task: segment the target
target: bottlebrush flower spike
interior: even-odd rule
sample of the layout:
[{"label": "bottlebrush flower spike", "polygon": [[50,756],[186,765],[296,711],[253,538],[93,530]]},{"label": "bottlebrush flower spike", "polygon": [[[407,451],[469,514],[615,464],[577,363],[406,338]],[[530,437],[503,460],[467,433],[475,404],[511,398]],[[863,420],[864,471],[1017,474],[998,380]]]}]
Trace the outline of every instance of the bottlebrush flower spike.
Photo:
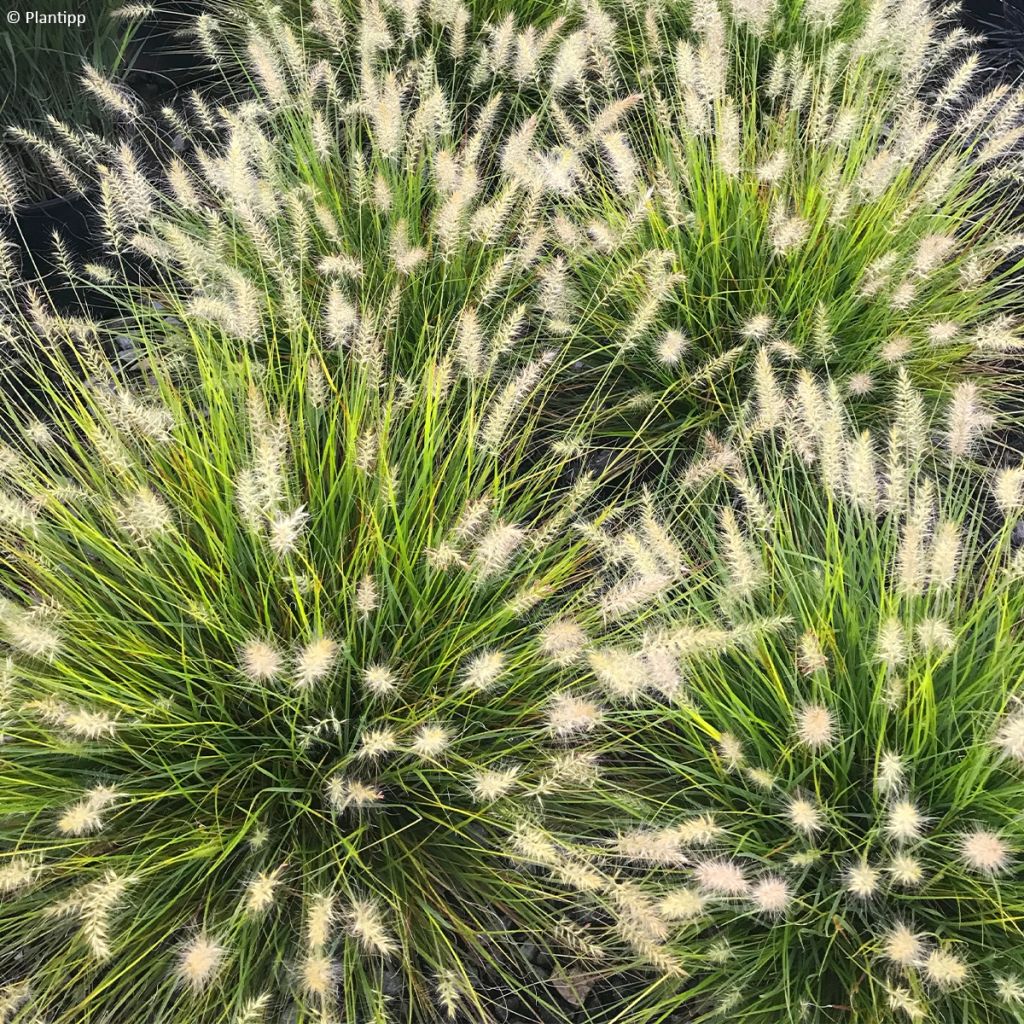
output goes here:
[{"label": "bottlebrush flower spike", "polygon": [[220,967],[225,955],[225,948],[206,934],[200,934],[187,942],[180,951],[177,969],[177,974],[184,983],[194,989],[201,989],[210,984]]}]

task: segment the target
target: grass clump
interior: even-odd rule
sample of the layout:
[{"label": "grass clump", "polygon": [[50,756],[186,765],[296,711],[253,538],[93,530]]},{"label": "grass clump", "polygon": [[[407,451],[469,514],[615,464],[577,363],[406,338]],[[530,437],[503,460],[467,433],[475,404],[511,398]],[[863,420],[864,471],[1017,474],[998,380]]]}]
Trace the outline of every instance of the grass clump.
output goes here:
[{"label": "grass clump", "polygon": [[619,373],[607,420],[626,437],[637,431],[672,473],[673,454],[687,451],[702,428],[731,422],[747,398],[764,348],[778,372],[792,379],[802,367],[835,382],[864,426],[885,412],[899,372],[906,372],[929,403],[938,402],[951,385],[969,376],[991,392],[1019,374],[1020,323],[1012,282],[1020,269],[1019,180],[1012,157],[1020,137],[1020,93],[1001,85],[982,93],[977,85],[984,61],[966,45],[965,33],[924,3],[874,8],[840,32],[825,19],[826,5],[804,4],[794,33],[792,17],[769,5],[694,4],[692,23],[673,31],[647,33],[650,76],[638,89],[644,100],[618,130],[602,136],[608,173],[562,227],[575,277],[598,284],[591,321],[580,329]]},{"label": "grass clump", "polygon": [[[53,1021],[125,1019],[141,999],[159,1021],[246,1019],[243,1008],[256,1004],[271,1020],[291,1006],[301,1019],[485,1019],[496,976],[516,991],[518,944],[527,939],[569,961],[601,954],[613,965],[674,967],[657,934],[615,933],[617,877],[574,853],[585,837],[633,816],[651,781],[625,752],[636,712],[584,660],[590,645],[636,625],[679,575],[678,555],[647,510],[630,532],[594,499],[595,481],[537,453],[531,409],[501,441],[488,428],[509,400],[505,378],[469,384],[457,377],[449,345],[424,350],[418,372],[378,379],[363,362],[295,336],[286,359],[255,360],[249,347],[193,326],[168,358],[166,338],[129,368],[109,364],[98,346],[26,354],[42,396],[31,413],[11,398],[4,412],[22,435],[3,450],[2,556],[5,733],[0,862],[2,932],[20,957],[7,966],[32,994],[24,1009]],[[539,365],[533,382],[517,375],[511,390],[526,397],[548,386]],[[540,857],[545,874],[524,867]]]},{"label": "grass clump", "polygon": [[[619,842],[639,863],[663,863],[662,882],[647,897],[672,930],[668,944],[693,974],[679,1001],[699,1020],[816,1021],[1018,1020],[1022,990],[1021,767],[1022,557],[1010,540],[1021,505],[1021,469],[1002,469],[984,494],[961,461],[950,466],[947,446],[936,450],[904,409],[893,420],[892,440],[882,443],[834,418],[848,476],[836,487],[817,452],[783,452],[781,435],[714,444],[686,478],[682,534],[697,556],[669,634],[684,661],[686,686],[680,702],[648,735],[649,752],[676,781],[677,791],[645,829]],[[787,628],[730,649],[725,627],[740,628],[751,618],[785,620]],[[928,467],[942,466],[942,483]]]},{"label": "grass clump", "polygon": [[[562,307],[557,265],[537,222],[536,199],[502,178],[500,131],[486,111],[450,114],[429,69],[403,78],[368,73],[358,107],[338,98],[221,111],[194,168],[170,166],[166,200],[128,144],[97,169],[110,254],[105,263],[65,271],[98,282],[126,312],[114,329],[55,310],[39,287],[12,279],[8,333],[25,387],[7,395],[2,520],[8,547],[0,564],[10,717],[3,827],[3,931],[24,954],[12,981],[31,986],[23,1011],[69,1021],[125,1016],[142,996],[161,1021],[232,1020],[293,1012],[301,1019],[485,1019],[498,982],[536,1009],[553,996],[524,982],[518,947],[527,937],[560,964],[598,957],[643,990],[648,972],[676,970],[659,933],[617,928],[619,879],[574,853],[584,836],[635,814],[653,780],[617,748],[635,712],[582,657],[594,638],[622,631],[673,585],[681,569],[649,506],[631,531],[611,515],[582,461],[574,423],[541,415],[565,369],[550,322]],[[132,286],[127,272],[140,251],[153,261],[151,283]],[[115,358],[109,332],[129,339]],[[581,904],[567,879],[590,893]]]}]

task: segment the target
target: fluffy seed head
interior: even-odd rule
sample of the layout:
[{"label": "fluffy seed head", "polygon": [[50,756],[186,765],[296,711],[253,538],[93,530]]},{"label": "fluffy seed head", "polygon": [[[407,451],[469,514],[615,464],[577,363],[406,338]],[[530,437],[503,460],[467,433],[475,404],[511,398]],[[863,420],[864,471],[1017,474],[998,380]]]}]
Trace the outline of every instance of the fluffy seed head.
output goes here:
[{"label": "fluffy seed head", "polygon": [[115,789],[105,786],[96,786],[86,791],[83,798],[65,810],[58,820],[57,829],[62,835],[83,836],[99,831],[103,826],[103,812],[121,796]]},{"label": "fluffy seed head", "polygon": [[898,842],[912,842],[920,838],[924,830],[925,818],[911,800],[902,799],[893,803],[889,808],[885,828],[888,835]]},{"label": "fluffy seed head", "polygon": [[877,658],[890,669],[896,668],[904,663],[907,657],[907,644],[906,633],[902,624],[895,618],[889,618],[882,623],[879,629],[877,641]]},{"label": "fluffy seed head", "polygon": [[923,1020],[929,1015],[922,1001],[914,997],[908,988],[898,986],[887,988],[887,1000],[890,1008],[895,1011],[899,1011],[911,1021],[918,1021]]},{"label": "fluffy seed head", "polygon": [[671,891],[664,896],[658,905],[658,911],[663,918],[668,921],[687,922],[699,918],[704,912],[707,900],[699,891],[688,887],[681,887]]},{"label": "fluffy seed head", "polygon": [[445,726],[435,723],[429,723],[421,726],[417,731],[409,749],[418,756],[425,759],[436,759],[448,748],[452,741],[452,734]]},{"label": "fluffy seed head", "polygon": [[7,641],[14,650],[33,658],[49,661],[57,654],[61,646],[61,638],[50,622],[35,609],[26,610],[18,608],[8,601],[0,601],[0,622]]},{"label": "fluffy seed head", "polygon": [[687,846],[706,846],[712,844],[718,839],[725,835],[725,829],[715,821],[713,815],[705,813],[685,820],[676,826],[675,832],[681,844]]},{"label": "fluffy seed head", "polygon": [[966,981],[969,972],[966,964],[954,954],[941,949],[935,949],[928,956],[924,962],[924,972],[928,980],[941,989],[950,989],[958,987]]},{"label": "fluffy seed head", "polygon": [[581,656],[587,643],[586,635],[580,626],[573,621],[561,619],[550,623],[541,631],[539,638],[539,647],[542,654],[558,665],[570,665]]},{"label": "fluffy seed head", "polygon": [[111,737],[117,732],[117,719],[102,712],[79,708],[68,710],[61,715],[60,723],[68,732],[73,737],[86,740],[97,740]]},{"label": "fluffy seed head", "polygon": [[367,575],[360,580],[356,590],[354,605],[358,613],[364,618],[370,615],[379,605],[379,596],[375,580],[372,576]]},{"label": "fluffy seed head", "polygon": [[920,961],[924,948],[923,939],[916,935],[904,924],[898,924],[888,931],[882,939],[882,953],[884,957],[893,963],[901,967],[907,967],[915,965]]},{"label": "fluffy seed head", "polygon": [[616,854],[628,860],[653,864],[675,865],[686,861],[679,848],[679,837],[673,829],[645,829],[641,828],[628,831],[620,834],[615,841],[613,848]]},{"label": "fluffy seed head", "polygon": [[398,681],[394,672],[387,666],[378,664],[367,667],[363,673],[363,683],[369,693],[376,697],[383,697],[395,693],[398,688]]},{"label": "fluffy seed head", "polygon": [[881,349],[879,354],[884,361],[891,364],[898,363],[906,357],[910,352],[912,348],[912,342],[910,338],[905,336],[900,335],[889,339]]},{"label": "fluffy seed head", "polygon": [[1015,975],[1004,975],[993,978],[994,988],[997,996],[1003,1003],[1016,1006],[1024,1004],[1024,980]]},{"label": "fluffy seed head", "polygon": [[1003,718],[994,741],[1005,755],[1019,761],[1024,761],[1024,710],[1015,710]]},{"label": "fluffy seed head", "polygon": [[339,776],[334,776],[327,781],[326,790],[328,801],[336,811],[342,812],[351,807],[360,810],[369,808],[383,801],[384,795],[380,789],[372,785],[353,779],[345,779]]},{"label": "fluffy seed head", "polygon": [[717,744],[719,753],[723,761],[729,769],[736,770],[743,766],[745,760],[742,742],[731,733],[723,732],[720,736]]},{"label": "fluffy seed head", "polygon": [[[820,641],[814,631],[806,631],[801,638],[798,653],[798,664],[801,672],[806,675],[812,675],[827,668],[829,662],[822,649]],[[801,717],[812,709],[813,705],[805,708],[797,717],[799,732]]]},{"label": "fluffy seed head", "polygon": [[809,704],[798,711],[796,717],[796,732],[801,743],[815,751],[825,748],[834,744],[836,737],[836,728],[833,714],[828,708],[819,704]]},{"label": "fluffy seed head", "polygon": [[795,829],[806,834],[811,834],[822,829],[824,825],[822,813],[810,800],[800,797],[795,797],[789,801],[786,813],[789,820]]},{"label": "fluffy seed head", "polygon": [[1011,861],[1011,852],[1009,846],[996,832],[985,829],[977,829],[968,833],[962,838],[960,846],[961,857],[968,867],[976,871],[987,874],[996,874],[1005,870]]},{"label": "fluffy seed head", "polygon": [[252,639],[245,643],[242,649],[240,659],[242,670],[247,677],[256,683],[270,680],[276,677],[281,673],[283,666],[283,659],[281,654],[270,644],[262,640]]},{"label": "fluffy seed head", "polygon": [[473,777],[472,794],[477,801],[483,803],[492,803],[511,792],[516,783],[520,769],[518,765],[514,765],[501,769],[489,769],[476,772]]},{"label": "fluffy seed head", "polygon": [[595,677],[611,696],[626,700],[635,700],[641,695],[648,678],[647,667],[639,657],[628,651],[609,648],[601,650],[594,650],[589,653],[588,660]]},{"label": "fluffy seed head", "polygon": [[252,913],[260,913],[272,906],[280,880],[281,868],[269,873],[261,872],[248,884],[245,901],[245,909]]},{"label": "fluffy seed head", "polygon": [[743,325],[740,330],[740,334],[745,338],[751,339],[762,340],[770,335],[774,326],[772,318],[767,314],[761,313],[750,317]]},{"label": "fluffy seed head", "polygon": [[783,914],[790,904],[792,897],[787,883],[781,878],[777,876],[768,876],[755,884],[751,892],[751,898],[759,910],[767,914],[775,916]]},{"label": "fluffy seed head", "polygon": [[773,774],[765,769],[754,767],[748,767],[745,771],[747,778],[756,786],[760,789],[766,791],[773,789],[777,780]]},{"label": "fluffy seed head", "polygon": [[980,400],[978,385],[972,382],[961,382],[954,390],[947,415],[946,443],[952,458],[967,458],[973,454],[981,437],[994,425],[995,419],[987,410]]},{"label": "fluffy seed head", "polygon": [[268,542],[272,551],[277,555],[282,557],[297,551],[305,526],[309,518],[308,514],[302,506],[288,513],[276,512],[271,515],[268,524]]},{"label": "fluffy seed head", "polygon": [[859,898],[866,899],[874,895],[878,890],[881,879],[881,871],[865,863],[860,863],[849,868],[846,873],[845,886],[848,891]]},{"label": "fluffy seed head", "polygon": [[905,772],[901,756],[893,751],[885,751],[881,756],[878,763],[875,782],[876,788],[879,792],[885,794],[894,792],[902,785]]},{"label": "fluffy seed head", "polygon": [[693,869],[695,879],[701,888],[713,894],[728,896],[746,895],[749,891],[750,885],[740,865],[732,861],[720,859],[697,862]]},{"label": "fluffy seed head", "polygon": [[347,916],[349,931],[360,943],[366,951],[387,956],[397,952],[398,945],[385,926],[381,909],[375,900],[367,898],[354,900]]},{"label": "fluffy seed head", "polygon": [[1024,466],[1005,469],[996,474],[992,487],[994,498],[997,506],[1004,516],[1008,519],[1018,516],[1024,509]]},{"label": "fluffy seed head", "polygon": [[361,735],[357,755],[362,758],[376,760],[398,750],[398,740],[394,730],[386,727],[365,730]]},{"label": "fluffy seed head", "polygon": [[869,394],[875,389],[875,381],[871,374],[866,372],[852,374],[847,381],[847,390],[852,396],[859,397]]},{"label": "fluffy seed head", "polygon": [[304,687],[324,679],[331,671],[338,651],[338,645],[332,638],[322,636],[307,643],[298,653],[295,661],[294,676],[295,686]]},{"label": "fluffy seed head", "polygon": [[328,942],[332,925],[335,917],[335,899],[330,893],[319,893],[311,898],[306,918],[306,941],[308,948],[315,950],[320,949]]},{"label": "fluffy seed head", "polygon": [[907,887],[912,887],[920,884],[924,877],[924,871],[920,862],[910,855],[901,853],[894,856],[890,862],[888,869],[893,879],[897,884]]},{"label": "fluffy seed head", "polygon": [[28,886],[34,881],[42,869],[38,861],[26,856],[15,856],[0,865],[0,894],[7,894]]},{"label": "fluffy seed head", "polygon": [[524,530],[514,525],[499,520],[483,535],[474,550],[474,562],[478,577],[482,580],[489,580],[505,571],[522,545],[526,535]]},{"label": "fluffy seed head", "polygon": [[602,722],[603,712],[600,706],[596,702],[567,692],[554,695],[550,702],[547,714],[548,729],[555,738],[565,739],[574,735],[592,732]]},{"label": "fluffy seed head", "polygon": [[464,684],[467,688],[483,692],[491,688],[501,676],[505,666],[505,655],[499,651],[485,651],[471,658],[464,668]]},{"label": "fluffy seed head", "polygon": [[171,531],[173,526],[173,517],[166,503],[148,487],[142,487],[118,505],[117,512],[119,524],[131,537],[143,544],[148,544]]},{"label": "fluffy seed head", "polygon": [[681,331],[673,329],[666,332],[659,343],[657,349],[657,357],[659,361],[667,366],[672,366],[677,364],[687,348],[688,340]]},{"label": "fluffy seed head", "polygon": [[553,752],[550,763],[550,776],[555,783],[563,782],[580,789],[590,788],[596,785],[600,777],[600,767],[596,753],[590,750],[569,749]]},{"label": "fluffy seed head", "polygon": [[225,953],[225,948],[203,933],[195,937],[186,944],[180,954],[177,969],[178,977],[193,989],[200,990],[208,985],[217,972]]},{"label": "fluffy seed head", "polygon": [[303,960],[299,972],[301,986],[306,993],[321,1000],[325,1000],[331,992],[337,971],[336,966],[329,958],[321,953],[312,953]]},{"label": "fluffy seed head", "polygon": [[923,651],[942,655],[954,649],[956,643],[954,635],[947,622],[938,618],[927,618],[918,623],[916,631],[917,639]]}]

